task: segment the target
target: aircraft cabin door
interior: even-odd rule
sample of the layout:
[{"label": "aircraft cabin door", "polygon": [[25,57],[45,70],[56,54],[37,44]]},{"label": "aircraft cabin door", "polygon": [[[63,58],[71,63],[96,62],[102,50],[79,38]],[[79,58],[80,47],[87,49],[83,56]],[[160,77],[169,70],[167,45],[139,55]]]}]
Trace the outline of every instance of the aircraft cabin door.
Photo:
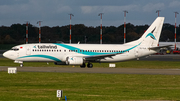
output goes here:
[{"label": "aircraft cabin door", "polygon": [[30,55],[31,53],[30,46],[27,46],[26,49],[26,55]]}]

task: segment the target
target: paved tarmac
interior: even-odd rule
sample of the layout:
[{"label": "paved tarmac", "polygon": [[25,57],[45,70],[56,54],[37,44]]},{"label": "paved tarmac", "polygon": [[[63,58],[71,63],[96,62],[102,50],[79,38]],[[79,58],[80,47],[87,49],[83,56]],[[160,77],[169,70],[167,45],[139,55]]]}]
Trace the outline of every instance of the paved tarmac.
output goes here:
[{"label": "paved tarmac", "polygon": [[[18,71],[23,72],[51,72],[68,73],[98,73],[115,74],[154,74],[171,75],[180,75],[180,69],[142,69],[126,68],[80,68],[74,67],[76,68],[68,67],[36,67],[17,67]],[[176,55],[153,55],[147,58],[140,58],[140,61],[180,61],[180,55],[178,54]],[[2,66],[0,66],[0,71],[7,71],[8,69],[8,67]],[[3,57],[1,53],[0,56],[1,57]]]},{"label": "paved tarmac", "polygon": [[[82,68],[78,67],[80,68],[74,67],[75,68],[71,67],[17,67],[17,72],[46,72],[51,72],[68,73],[95,73],[112,74],[143,74],[160,75],[180,75],[180,69],[143,69],[127,68]],[[0,69],[0,71],[7,71],[9,67],[1,66]]]},{"label": "paved tarmac", "polygon": [[151,61],[180,61],[180,54],[168,54],[164,55],[152,55],[148,57],[140,58],[140,60]]}]

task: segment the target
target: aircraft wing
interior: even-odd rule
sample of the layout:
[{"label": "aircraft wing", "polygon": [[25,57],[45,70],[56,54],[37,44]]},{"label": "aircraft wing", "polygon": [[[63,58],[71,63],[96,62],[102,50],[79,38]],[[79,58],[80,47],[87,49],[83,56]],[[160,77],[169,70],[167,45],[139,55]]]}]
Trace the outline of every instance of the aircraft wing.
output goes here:
[{"label": "aircraft wing", "polygon": [[155,50],[165,48],[169,48],[170,46],[174,46],[172,45],[167,45],[163,46],[160,46],[148,48],[151,50]]},{"label": "aircraft wing", "polygon": [[83,58],[87,61],[95,61],[99,59],[105,59],[106,57],[113,58],[111,57],[119,54],[123,54],[121,53],[114,53],[112,54],[99,55],[87,56],[86,56]]}]

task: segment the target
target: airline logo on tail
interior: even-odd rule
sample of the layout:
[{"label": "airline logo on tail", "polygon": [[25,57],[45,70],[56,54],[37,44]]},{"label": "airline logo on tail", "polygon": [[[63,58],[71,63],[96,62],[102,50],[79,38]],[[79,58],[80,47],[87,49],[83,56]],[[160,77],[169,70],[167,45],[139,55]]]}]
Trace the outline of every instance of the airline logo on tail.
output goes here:
[{"label": "airline logo on tail", "polygon": [[155,35],[154,37],[153,33],[156,28],[156,26],[153,31],[152,29],[152,32],[148,34],[145,38],[147,38],[149,35],[152,39],[156,40]]}]

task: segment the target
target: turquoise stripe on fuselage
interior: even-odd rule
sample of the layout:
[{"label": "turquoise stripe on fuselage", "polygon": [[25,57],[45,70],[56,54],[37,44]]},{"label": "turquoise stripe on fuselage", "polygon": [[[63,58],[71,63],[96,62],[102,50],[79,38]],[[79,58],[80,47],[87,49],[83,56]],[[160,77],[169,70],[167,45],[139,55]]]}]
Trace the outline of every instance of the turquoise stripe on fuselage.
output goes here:
[{"label": "turquoise stripe on fuselage", "polygon": [[59,59],[52,56],[46,55],[30,55],[26,56],[23,56],[16,59],[31,57],[38,57],[50,59],[55,61],[59,61],[60,63],[61,59],[60,61]]},{"label": "turquoise stripe on fuselage", "polygon": [[[67,49],[72,50],[75,52],[82,54],[91,56],[94,55],[99,55],[112,54],[119,53],[123,53],[127,51],[129,51],[136,47],[140,45],[142,43],[139,43],[139,44],[132,47],[128,49],[116,52],[88,52],[84,51],[84,52],[82,51],[87,49],[82,49],[75,47],[65,44],[53,43],[56,45],[63,47]],[[107,50],[109,50],[108,48]],[[113,50],[112,48],[111,50]],[[92,48],[92,50],[93,50],[93,49]],[[77,50],[77,51],[76,52],[76,50]]]}]

